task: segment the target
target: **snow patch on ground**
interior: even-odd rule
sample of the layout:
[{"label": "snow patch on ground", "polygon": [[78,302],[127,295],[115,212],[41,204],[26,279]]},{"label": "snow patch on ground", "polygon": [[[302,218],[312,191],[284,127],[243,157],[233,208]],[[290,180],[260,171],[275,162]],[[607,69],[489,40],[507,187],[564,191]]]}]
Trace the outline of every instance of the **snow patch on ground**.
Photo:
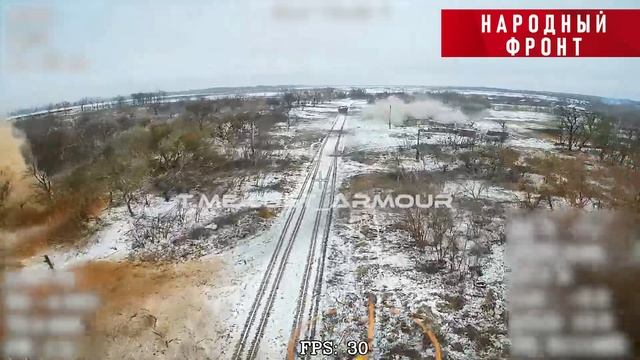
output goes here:
[{"label": "snow patch on ground", "polygon": [[508,139],[506,143],[509,147],[524,148],[528,148],[544,150],[552,150],[556,148],[553,143],[549,141],[541,139],[535,138],[520,138],[518,139]]}]

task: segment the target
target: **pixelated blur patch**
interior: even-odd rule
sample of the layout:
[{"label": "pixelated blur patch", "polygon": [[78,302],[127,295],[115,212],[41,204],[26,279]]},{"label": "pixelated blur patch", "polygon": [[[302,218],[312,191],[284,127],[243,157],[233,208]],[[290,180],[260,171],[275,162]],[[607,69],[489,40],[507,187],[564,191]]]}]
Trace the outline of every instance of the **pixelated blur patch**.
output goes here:
[{"label": "pixelated blur patch", "polygon": [[511,272],[508,280],[509,332],[512,344],[511,350],[513,359],[631,359],[638,351],[640,331],[640,314],[637,309],[640,298],[637,290],[640,286],[640,261],[637,250],[640,243],[638,222],[633,217],[609,212],[552,212],[530,213],[511,217],[507,230],[507,261]]},{"label": "pixelated blur patch", "polygon": [[314,1],[309,0],[303,1],[281,0],[274,0],[271,4],[271,12],[274,19],[284,21],[321,20],[344,22],[364,22],[388,17],[391,12],[391,2],[387,0],[362,0],[340,1],[336,0]]},{"label": "pixelated blur patch", "polygon": [[19,270],[4,272],[2,282],[2,311],[3,315],[2,348],[0,354],[7,358],[56,359],[68,359],[75,358],[77,340],[87,332],[85,324],[89,315],[95,312],[99,305],[99,298],[92,293],[77,291],[74,273],[61,271],[45,270]]}]

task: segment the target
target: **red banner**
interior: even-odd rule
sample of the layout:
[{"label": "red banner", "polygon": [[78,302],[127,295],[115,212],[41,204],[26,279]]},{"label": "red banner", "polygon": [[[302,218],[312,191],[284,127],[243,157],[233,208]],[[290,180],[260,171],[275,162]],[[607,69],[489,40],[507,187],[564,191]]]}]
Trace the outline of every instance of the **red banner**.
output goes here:
[{"label": "red banner", "polygon": [[566,9],[558,10],[528,9],[480,10],[444,9],[441,15],[441,57],[640,57],[640,10],[636,9],[581,9]]}]

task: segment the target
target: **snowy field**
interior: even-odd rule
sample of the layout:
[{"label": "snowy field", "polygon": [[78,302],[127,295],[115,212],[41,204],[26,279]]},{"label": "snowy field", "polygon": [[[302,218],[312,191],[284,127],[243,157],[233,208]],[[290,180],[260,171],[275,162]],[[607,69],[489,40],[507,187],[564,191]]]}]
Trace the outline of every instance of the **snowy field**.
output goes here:
[{"label": "snowy field", "polygon": [[[233,214],[227,208],[204,209],[191,202],[186,205],[181,198],[150,197],[134,206],[135,217],[130,216],[125,206],[109,209],[94,226],[81,249],[54,249],[47,254],[59,268],[70,268],[95,260],[130,261],[152,253],[160,253],[179,261],[217,261],[221,266],[218,279],[199,289],[203,302],[215,321],[202,330],[210,340],[202,344],[205,352],[218,354],[221,359],[233,358],[255,299],[265,280],[268,287],[274,289],[272,303],[258,303],[258,315],[264,318],[263,329],[252,323],[245,339],[256,339],[261,345],[255,350],[261,359],[283,358],[290,340],[292,316],[305,276],[314,277],[322,258],[319,247],[309,252],[315,220],[329,228],[318,318],[306,319],[299,325],[307,327],[312,322],[316,323],[318,338],[334,340],[343,355],[347,340],[363,340],[367,330],[367,295],[375,293],[377,319],[373,358],[387,358],[391,356],[434,356],[433,346],[425,346],[424,334],[416,319],[427,324],[433,329],[450,359],[476,359],[500,356],[509,347],[506,331],[504,246],[497,235],[503,230],[504,216],[499,212],[514,207],[521,193],[497,185],[453,178],[445,182],[443,191],[454,194],[459,201],[482,200],[484,211],[500,209],[496,215],[487,215],[474,243],[468,243],[460,250],[472,254],[463,261],[474,269],[474,274],[460,278],[453,272],[429,268],[432,258],[413,245],[407,233],[398,228],[400,213],[374,210],[351,211],[348,216],[337,212],[331,221],[326,215],[316,216],[315,210],[324,204],[323,179],[328,182],[335,171],[336,192],[350,183],[355,176],[396,171],[398,167],[407,172],[441,173],[442,169],[455,170],[461,165],[425,151],[418,162],[413,157],[417,127],[393,125],[390,130],[385,118],[366,117],[362,115],[370,105],[366,101],[347,99],[292,109],[290,127],[280,122],[271,133],[274,137],[288,139],[309,135],[318,137],[309,146],[300,147],[289,141],[276,155],[306,161],[305,166],[282,173],[269,173],[243,182],[229,192],[236,197],[241,220],[234,226],[223,225],[222,219]],[[499,131],[503,120],[509,133],[505,146],[524,151],[554,151],[554,144],[545,139],[531,137],[531,128],[551,123],[552,117],[548,113],[490,109],[472,124],[478,132]],[[287,220],[293,210],[289,207],[270,207],[277,203],[292,203],[309,189],[309,212],[300,216],[300,232],[293,233]],[[174,219],[157,241],[140,249],[137,241],[140,231],[167,219]],[[475,221],[471,210],[455,208],[456,230],[461,234],[470,231],[467,224]],[[282,280],[266,278],[274,252],[283,265]],[[334,129],[338,106],[350,105],[349,114],[342,120],[343,128],[339,133]],[[240,211],[255,208],[255,204],[266,204],[270,215],[262,217]],[[291,255],[278,255],[280,237],[291,238]],[[43,269],[42,253],[25,262],[27,269]],[[422,139],[424,145],[442,145],[445,135],[435,134]],[[372,158],[364,162],[352,159],[358,151]],[[312,299],[301,307],[311,312]],[[319,174],[308,177],[315,163]],[[310,256],[313,271],[305,275]],[[286,179],[287,188],[274,187]],[[497,93],[501,96],[521,96],[517,94]]]}]

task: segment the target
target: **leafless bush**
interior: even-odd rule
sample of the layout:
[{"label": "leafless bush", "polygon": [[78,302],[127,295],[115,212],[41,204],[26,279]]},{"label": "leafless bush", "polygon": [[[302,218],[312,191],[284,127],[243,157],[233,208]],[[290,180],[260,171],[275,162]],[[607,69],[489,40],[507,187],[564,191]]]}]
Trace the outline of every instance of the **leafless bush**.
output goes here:
[{"label": "leafless bush", "polygon": [[134,219],[131,229],[128,234],[132,237],[132,249],[144,248],[149,244],[156,244],[168,241],[175,235],[184,229],[187,218],[187,211],[180,203],[167,212],[150,217],[142,215]]},{"label": "leafless bush", "polygon": [[460,149],[467,148],[474,148],[477,141],[475,136],[463,136],[457,133],[449,133],[438,141],[439,145],[449,147],[456,151]]},{"label": "leafless bush", "polygon": [[488,191],[488,186],[485,182],[481,181],[464,181],[459,184],[459,188],[458,192],[462,195],[471,198],[475,200],[480,199],[486,196]]},{"label": "leafless bush", "polygon": [[449,252],[457,252],[458,249],[457,244],[452,244],[455,240],[455,223],[450,210],[445,208],[429,209],[416,209],[407,209],[403,222],[404,228],[408,232],[419,248],[430,248],[437,261],[443,261]]},{"label": "leafless bush", "polygon": [[409,234],[416,243],[417,246],[422,248],[428,245],[428,239],[426,226],[427,222],[427,213],[419,209],[408,209],[405,214],[405,217],[403,221],[404,229],[409,232]]}]

